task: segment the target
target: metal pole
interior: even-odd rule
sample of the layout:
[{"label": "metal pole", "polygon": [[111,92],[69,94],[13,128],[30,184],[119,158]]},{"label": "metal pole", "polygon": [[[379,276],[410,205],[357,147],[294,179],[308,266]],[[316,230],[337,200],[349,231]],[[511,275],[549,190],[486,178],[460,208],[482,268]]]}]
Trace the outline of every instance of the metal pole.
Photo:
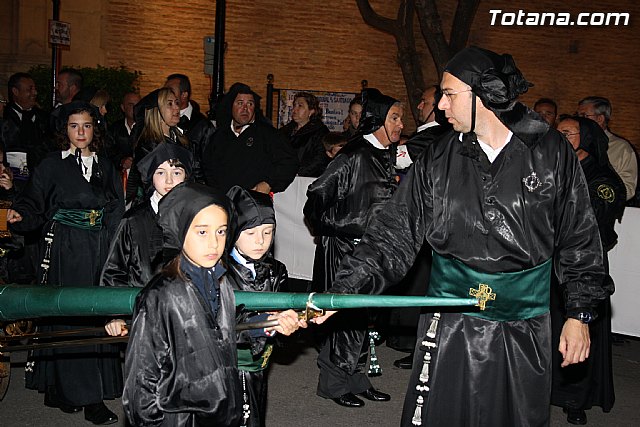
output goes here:
[{"label": "metal pole", "polygon": [[211,98],[216,102],[217,102],[224,92],[224,61],[225,39],[225,27],[226,5],[226,0],[216,0],[215,34],[214,32],[215,39],[213,65],[213,73],[215,81]]},{"label": "metal pole", "polygon": [[273,74],[268,74],[267,79],[267,88],[266,111],[266,117],[273,123],[273,100],[274,86],[273,84],[274,78]]},{"label": "metal pole", "polygon": [[[57,102],[56,97],[56,93],[55,89],[57,80],[57,75],[59,68],[59,62],[60,58],[58,46],[56,44],[52,44],[52,62],[51,66],[52,78],[52,84],[51,88],[52,92],[52,108],[54,108]],[[52,0],[53,4],[53,15],[52,19],[55,21],[60,21],[60,0]]]}]

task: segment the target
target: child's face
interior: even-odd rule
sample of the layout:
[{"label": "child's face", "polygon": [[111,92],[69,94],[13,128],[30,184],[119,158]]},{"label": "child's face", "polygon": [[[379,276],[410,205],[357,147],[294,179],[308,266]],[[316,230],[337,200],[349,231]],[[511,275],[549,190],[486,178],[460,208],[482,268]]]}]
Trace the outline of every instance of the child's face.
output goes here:
[{"label": "child's face", "polygon": [[165,161],[155,170],[153,177],[153,185],[155,189],[161,196],[165,195],[178,184],[184,182],[186,175],[184,169],[170,165],[169,161]]},{"label": "child's face", "polygon": [[89,146],[93,139],[93,120],[88,112],[83,112],[70,115],[67,124],[67,134],[72,147],[71,146],[73,152],[77,147],[83,151]]},{"label": "child's face", "polygon": [[262,224],[262,225],[248,229],[242,231],[235,245],[239,252],[243,255],[251,259],[256,260],[260,259],[270,248],[273,237],[274,224]]},{"label": "child's face", "polygon": [[201,210],[194,218],[187,233],[183,246],[183,251],[192,262],[204,268],[211,268],[215,266],[221,257],[224,251],[227,231],[227,215],[224,209],[216,205],[211,205]]}]

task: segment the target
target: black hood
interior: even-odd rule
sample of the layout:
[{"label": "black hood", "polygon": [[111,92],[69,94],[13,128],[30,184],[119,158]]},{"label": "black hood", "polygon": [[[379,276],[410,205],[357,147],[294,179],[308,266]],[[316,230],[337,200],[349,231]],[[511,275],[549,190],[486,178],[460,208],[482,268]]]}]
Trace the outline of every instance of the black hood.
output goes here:
[{"label": "black hood", "polygon": [[156,89],[145,96],[134,106],[134,121],[143,125],[144,123],[145,114],[146,110],[158,107],[158,94],[160,89]]},{"label": "black hood", "polygon": [[[159,215],[158,222],[163,231],[163,251],[166,259],[172,258],[179,253],[182,249],[187,232],[195,216],[203,209],[212,205],[221,206],[227,213],[230,230],[234,221],[233,209],[227,196],[212,188],[198,183],[180,183],[162,198],[159,204]],[[229,238],[227,238],[225,250],[229,248]]]},{"label": "black hood", "polygon": [[193,154],[188,150],[177,144],[169,143],[160,143],[152,152],[143,157],[143,158],[137,165],[138,171],[139,169],[144,185],[151,185],[153,175],[159,166],[166,161],[173,159],[178,159],[184,167],[187,177],[191,177],[193,165]]},{"label": "black hood", "polygon": [[265,224],[276,224],[275,213],[272,200],[269,195],[251,190],[247,190],[239,186],[234,186],[226,193],[233,204],[236,214],[236,224],[229,236],[235,244],[242,231]]},{"label": "black hood", "polygon": [[243,83],[237,82],[231,86],[226,94],[222,98],[216,107],[216,123],[218,128],[228,127],[233,119],[232,114],[232,106],[238,94],[249,94],[253,96],[255,104],[255,116],[254,121],[265,121],[267,122],[262,113],[260,106],[261,97],[247,85]]},{"label": "black hood", "polygon": [[607,153],[609,141],[608,137],[598,124],[593,120],[586,118],[576,116],[570,118],[578,122],[580,131],[580,143],[578,148],[588,152],[593,161],[600,167],[609,167],[610,163]]},{"label": "black hood", "polygon": [[533,146],[549,129],[549,125],[536,114],[523,104],[517,101],[518,96],[528,91],[533,84],[527,81],[517,67],[511,55],[507,54],[500,55],[494,52],[477,47],[471,46],[460,51],[448,62],[444,70],[470,86],[474,95],[480,98],[484,106],[495,113],[499,120],[528,146]]},{"label": "black hood", "polygon": [[388,112],[393,105],[399,102],[398,100],[389,96],[382,94],[378,89],[372,88],[367,88],[362,91],[362,105],[363,107],[362,114],[358,129],[358,133],[362,135],[371,134],[384,125]]}]

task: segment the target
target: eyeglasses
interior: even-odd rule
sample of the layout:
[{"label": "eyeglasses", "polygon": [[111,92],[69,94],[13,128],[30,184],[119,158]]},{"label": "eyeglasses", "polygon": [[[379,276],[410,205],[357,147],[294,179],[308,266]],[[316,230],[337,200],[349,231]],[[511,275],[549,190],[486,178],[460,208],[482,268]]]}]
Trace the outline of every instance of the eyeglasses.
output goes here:
[{"label": "eyeglasses", "polygon": [[579,132],[574,132],[572,133],[568,131],[561,131],[561,132],[564,136],[568,138],[572,136],[578,135],[581,133]]},{"label": "eyeglasses", "polygon": [[591,114],[581,113],[577,113],[578,116],[583,118],[587,118],[596,117],[600,114]]},{"label": "eyeglasses", "polygon": [[466,92],[470,92],[473,90],[471,89],[466,89],[464,90],[448,92],[450,91],[441,91],[441,94],[446,97],[449,102],[451,102],[452,95],[453,96],[462,93]]}]

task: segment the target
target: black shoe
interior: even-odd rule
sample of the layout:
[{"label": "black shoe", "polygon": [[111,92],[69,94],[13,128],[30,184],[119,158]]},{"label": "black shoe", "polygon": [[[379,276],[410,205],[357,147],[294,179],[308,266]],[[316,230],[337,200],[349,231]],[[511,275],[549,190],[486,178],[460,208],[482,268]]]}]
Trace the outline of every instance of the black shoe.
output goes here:
[{"label": "black shoe", "polygon": [[412,369],[413,355],[413,353],[410,353],[409,355],[400,359],[394,361],[393,364],[396,367],[402,369]]},{"label": "black shoe", "polygon": [[349,392],[337,398],[331,398],[334,402],[341,406],[348,407],[360,407],[364,406],[364,402],[353,394]]},{"label": "black shoe", "polygon": [[118,421],[117,415],[109,410],[103,402],[99,403],[85,406],[84,409],[84,415],[86,420],[91,422],[96,425],[107,425],[115,423]]},{"label": "black shoe", "polygon": [[583,425],[587,424],[587,416],[585,411],[581,409],[576,409],[568,408],[566,412],[567,412],[567,420],[570,424],[579,425]]},{"label": "black shoe", "polygon": [[372,387],[362,393],[359,393],[359,395],[369,400],[374,401],[388,401],[392,398],[391,397],[390,395],[379,391]]},{"label": "black shoe", "polygon": [[81,406],[74,406],[65,404],[60,402],[53,398],[47,393],[45,393],[44,401],[44,405],[48,407],[57,408],[63,412],[69,414],[76,413],[82,410],[84,408]]}]

